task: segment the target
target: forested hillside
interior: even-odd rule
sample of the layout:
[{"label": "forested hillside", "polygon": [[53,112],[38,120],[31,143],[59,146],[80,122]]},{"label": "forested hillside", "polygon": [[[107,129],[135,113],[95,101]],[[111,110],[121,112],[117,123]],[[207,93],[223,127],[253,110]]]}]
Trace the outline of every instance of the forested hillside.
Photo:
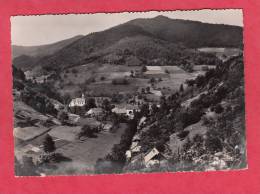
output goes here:
[{"label": "forested hillside", "polygon": [[[137,122],[141,118],[145,118],[145,124],[139,127],[133,139],[140,138],[137,145],[141,147],[140,152],[129,162],[126,160],[123,143],[116,146],[116,151],[110,156],[103,160],[99,160],[96,167],[99,173],[111,171],[115,168],[118,172],[118,164],[124,172],[157,171],[163,171],[209,170],[242,168],[246,166],[245,122],[244,91],[244,66],[242,56],[231,59],[215,69],[208,70],[204,76],[200,76],[193,80],[187,80],[189,87],[172,95],[167,98],[161,97],[160,108],[153,106],[151,111],[145,104],[141,109],[141,113],[136,113]],[[145,166],[141,159],[146,154],[155,147],[164,157],[159,166],[151,168]],[[111,161],[111,168],[102,166],[108,161]],[[119,165],[121,163],[125,165]]]},{"label": "forested hillside", "polygon": [[238,47],[242,48],[242,28],[233,26],[213,24],[209,24],[198,22],[182,20],[174,20],[161,16],[150,19],[137,19],[114,27],[104,31],[92,33],[76,40],[72,42],[68,45],[58,49],[43,49],[49,51],[48,55],[42,55],[35,58],[35,55],[29,56],[21,56],[12,61],[16,67],[28,70],[43,71],[55,68],[64,69],[69,67],[76,66],[93,62],[102,63],[103,61],[125,65],[131,63],[138,65],[153,64],[153,59],[161,60],[165,63],[178,65],[184,61],[194,60],[193,53],[189,48],[208,47]]}]

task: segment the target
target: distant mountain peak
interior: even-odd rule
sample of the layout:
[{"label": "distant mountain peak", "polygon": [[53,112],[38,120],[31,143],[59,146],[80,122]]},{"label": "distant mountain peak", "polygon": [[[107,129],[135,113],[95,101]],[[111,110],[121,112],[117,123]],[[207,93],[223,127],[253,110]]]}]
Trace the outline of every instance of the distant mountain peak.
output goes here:
[{"label": "distant mountain peak", "polygon": [[157,15],[159,16],[154,17],[154,19],[165,19],[169,20],[170,18],[166,16],[162,15]]}]

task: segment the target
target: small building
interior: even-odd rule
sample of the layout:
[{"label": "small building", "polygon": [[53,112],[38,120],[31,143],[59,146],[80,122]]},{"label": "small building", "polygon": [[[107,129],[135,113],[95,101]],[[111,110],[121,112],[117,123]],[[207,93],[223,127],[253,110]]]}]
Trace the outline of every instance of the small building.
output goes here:
[{"label": "small building", "polygon": [[161,66],[146,66],[147,70],[144,74],[146,76],[144,77],[151,78],[159,78],[168,77],[170,76],[166,73],[165,72],[162,68]]},{"label": "small building", "polygon": [[103,130],[106,131],[110,131],[113,127],[113,125],[108,123],[103,125]]},{"label": "small building", "polygon": [[102,108],[91,108],[91,109],[87,111],[85,115],[88,116],[92,117],[96,117],[102,115],[104,112]]},{"label": "small building", "polygon": [[112,113],[113,111],[114,113],[128,116],[129,118],[133,118],[134,116],[134,112],[137,111],[137,112],[141,110],[137,107],[139,106],[129,105],[117,105],[116,107],[112,109]]},{"label": "small building", "polygon": [[76,114],[72,114],[70,113],[68,114],[69,120],[70,121],[74,123],[78,122],[78,121],[80,118],[80,116]]},{"label": "small building", "polygon": [[156,156],[160,153],[156,148],[154,148],[149,152],[147,152],[149,153],[144,156],[144,160],[145,164],[147,163]]},{"label": "small building", "polygon": [[86,105],[86,100],[84,95],[83,93],[81,98],[76,98],[72,99],[70,103],[69,102],[69,107],[82,107]]}]

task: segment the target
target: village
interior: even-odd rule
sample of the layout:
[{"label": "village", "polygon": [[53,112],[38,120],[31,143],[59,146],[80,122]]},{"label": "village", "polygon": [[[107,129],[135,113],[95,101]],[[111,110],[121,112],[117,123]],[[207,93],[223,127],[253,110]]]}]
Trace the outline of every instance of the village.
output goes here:
[{"label": "village", "polygon": [[[96,160],[103,157],[110,152],[113,146],[120,141],[121,136],[128,127],[129,121],[133,120],[136,113],[140,113],[143,107],[148,106],[148,111],[152,112],[153,106],[160,107],[160,101],[162,97],[167,97],[180,90],[182,93],[187,86],[185,83],[186,79],[196,77],[205,72],[205,66],[197,66],[193,72],[189,73],[176,66],[145,66],[141,68],[131,67],[131,71],[118,74],[116,78],[111,79],[111,85],[116,87],[122,84],[126,88],[131,84],[132,80],[145,80],[146,84],[141,87],[137,87],[135,92],[125,95],[119,92],[116,96],[94,96],[87,92],[73,98],[66,104],[64,104],[56,100],[51,101],[58,112],[57,118],[50,115],[40,115],[41,119],[37,118],[33,126],[21,126],[21,121],[14,130],[14,134],[17,140],[16,156],[19,161],[30,157],[36,165],[39,159],[44,152],[43,147],[43,142],[46,135],[50,135],[55,144],[56,151],[69,158],[71,161],[60,162],[57,166],[57,170],[53,173],[66,173],[62,171],[75,163],[80,163],[85,165],[88,171],[93,172]],[[155,147],[144,155],[142,159],[144,165],[150,166],[157,165],[165,157]],[[135,163],[136,159],[135,156],[140,152],[141,148],[138,144],[138,135],[133,138],[130,150],[126,150],[125,155],[129,163]],[[98,144],[102,145],[103,141],[107,141],[107,145],[105,149],[101,149],[100,153],[96,150],[93,157],[89,152],[86,157],[84,155],[88,149],[87,146],[93,147]],[[29,73],[25,73],[27,80],[31,80],[39,84],[41,84],[48,79],[48,76],[32,77]],[[17,117],[27,121],[25,115],[28,110],[19,111],[15,113]],[[139,129],[145,122],[145,117],[141,117],[137,124]],[[89,133],[81,129],[86,129],[93,132]],[[131,83],[125,84],[124,80]],[[214,66],[206,66],[210,68],[214,68]],[[157,159],[160,155],[160,160]]]}]

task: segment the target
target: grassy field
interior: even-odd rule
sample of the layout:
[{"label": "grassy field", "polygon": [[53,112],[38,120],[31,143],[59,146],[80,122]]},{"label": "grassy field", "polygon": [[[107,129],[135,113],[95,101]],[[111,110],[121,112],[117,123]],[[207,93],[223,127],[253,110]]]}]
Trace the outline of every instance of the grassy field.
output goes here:
[{"label": "grassy field", "polygon": [[83,174],[87,172],[92,172],[97,159],[105,157],[111,150],[114,144],[119,143],[122,135],[127,127],[127,124],[121,123],[117,131],[113,133],[107,132],[103,132],[99,133],[97,138],[87,138],[84,142],[78,141],[73,141],[57,149],[56,152],[62,153],[66,157],[70,158],[73,161],[69,162],[62,162],[57,165],[57,169],[51,170],[51,174],[66,174],[70,171],[73,171],[73,174]]},{"label": "grassy field", "polygon": [[[151,71],[154,69],[161,73],[157,74],[151,74],[146,78],[139,78],[141,77],[132,78],[130,77],[131,71],[139,70],[142,68],[138,66],[128,66],[118,65],[104,64],[100,65],[92,64],[88,64],[80,66],[69,69],[69,73],[66,73],[67,77],[65,83],[71,83],[71,85],[65,85],[60,91],[63,93],[70,93],[72,97],[75,97],[75,91],[82,91],[82,88],[80,88],[78,83],[80,83],[84,86],[84,90],[88,93],[95,96],[111,96],[116,93],[127,94],[134,94],[142,88],[151,87],[150,79],[153,77],[158,80],[160,77],[162,81],[155,83],[155,89],[161,90],[163,94],[167,95],[175,92],[179,90],[181,84],[182,84],[188,79],[192,79],[205,72],[203,69],[204,65],[194,66],[194,72],[189,73],[177,66],[148,66],[148,68],[151,67]],[[112,80],[121,77],[127,77],[129,84],[125,85],[116,85],[112,84]],[[88,83],[83,83],[88,79],[92,77],[96,81]],[[77,73],[72,73],[72,69],[77,69]],[[215,66],[208,66],[209,68],[213,68]],[[164,73],[167,69],[168,73]],[[105,79],[100,79],[103,77]]]},{"label": "grassy field", "polygon": [[196,77],[196,71],[193,73],[189,73],[176,66],[163,66],[161,67],[165,70],[166,68],[169,72],[169,78],[162,78],[162,81],[156,83],[156,88],[162,90],[163,93],[167,95],[168,94],[178,91],[180,87],[180,85],[184,83],[187,79],[191,79]]},{"label": "grassy field", "polygon": [[[122,135],[128,126],[124,123],[121,123],[118,128],[118,129],[112,132],[101,132],[97,134],[97,137],[91,138],[87,138],[83,140],[78,140],[76,137],[81,128],[80,126],[73,127],[65,126],[61,126],[55,127],[47,134],[51,135],[55,143],[56,153],[61,153],[68,161],[62,161],[58,163],[53,163],[42,168],[46,175],[59,175],[80,174],[93,173],[95,163],[99,158],[103,158],[110,153],[114,145],[119,143]],[[31,146],[41,150],[39,153],[34,153],[34,157],[37,157],[42,151],[45,134],[34,139],[16,147],[16,157],[20,158],[24,155],[29,155],[25,152],[28,146]]]},{"label": "grassy field", "polygon": [[[123,92],[129,91],[129,93],[134,93],[137,89],[136,85],[139,85],[141,82],[136,83],[136,81],[130,82],[130,85],[116,85],[111,84],[112,80],[116,78],[120,78],[127,77],[129,78],[131,71],[139,70],[142,68],[138,66],[125,66],[121,65],[101,64],[103,65],[91,63],[87,64],[68,69],[61,73],[61,77],[62,81],[55,82],[60,93],[65,94],[63,93],[68,93],[73,96],[76,91],[80,91],[82,88],[79,87],[79,84],[82,84],[89,91],[93,93],[93,95],[97,95],[101,94],[106,93],[110,95],[114,93]],[[85,84],[85,82],[90,79],[94,79],[96,81]]]}]

